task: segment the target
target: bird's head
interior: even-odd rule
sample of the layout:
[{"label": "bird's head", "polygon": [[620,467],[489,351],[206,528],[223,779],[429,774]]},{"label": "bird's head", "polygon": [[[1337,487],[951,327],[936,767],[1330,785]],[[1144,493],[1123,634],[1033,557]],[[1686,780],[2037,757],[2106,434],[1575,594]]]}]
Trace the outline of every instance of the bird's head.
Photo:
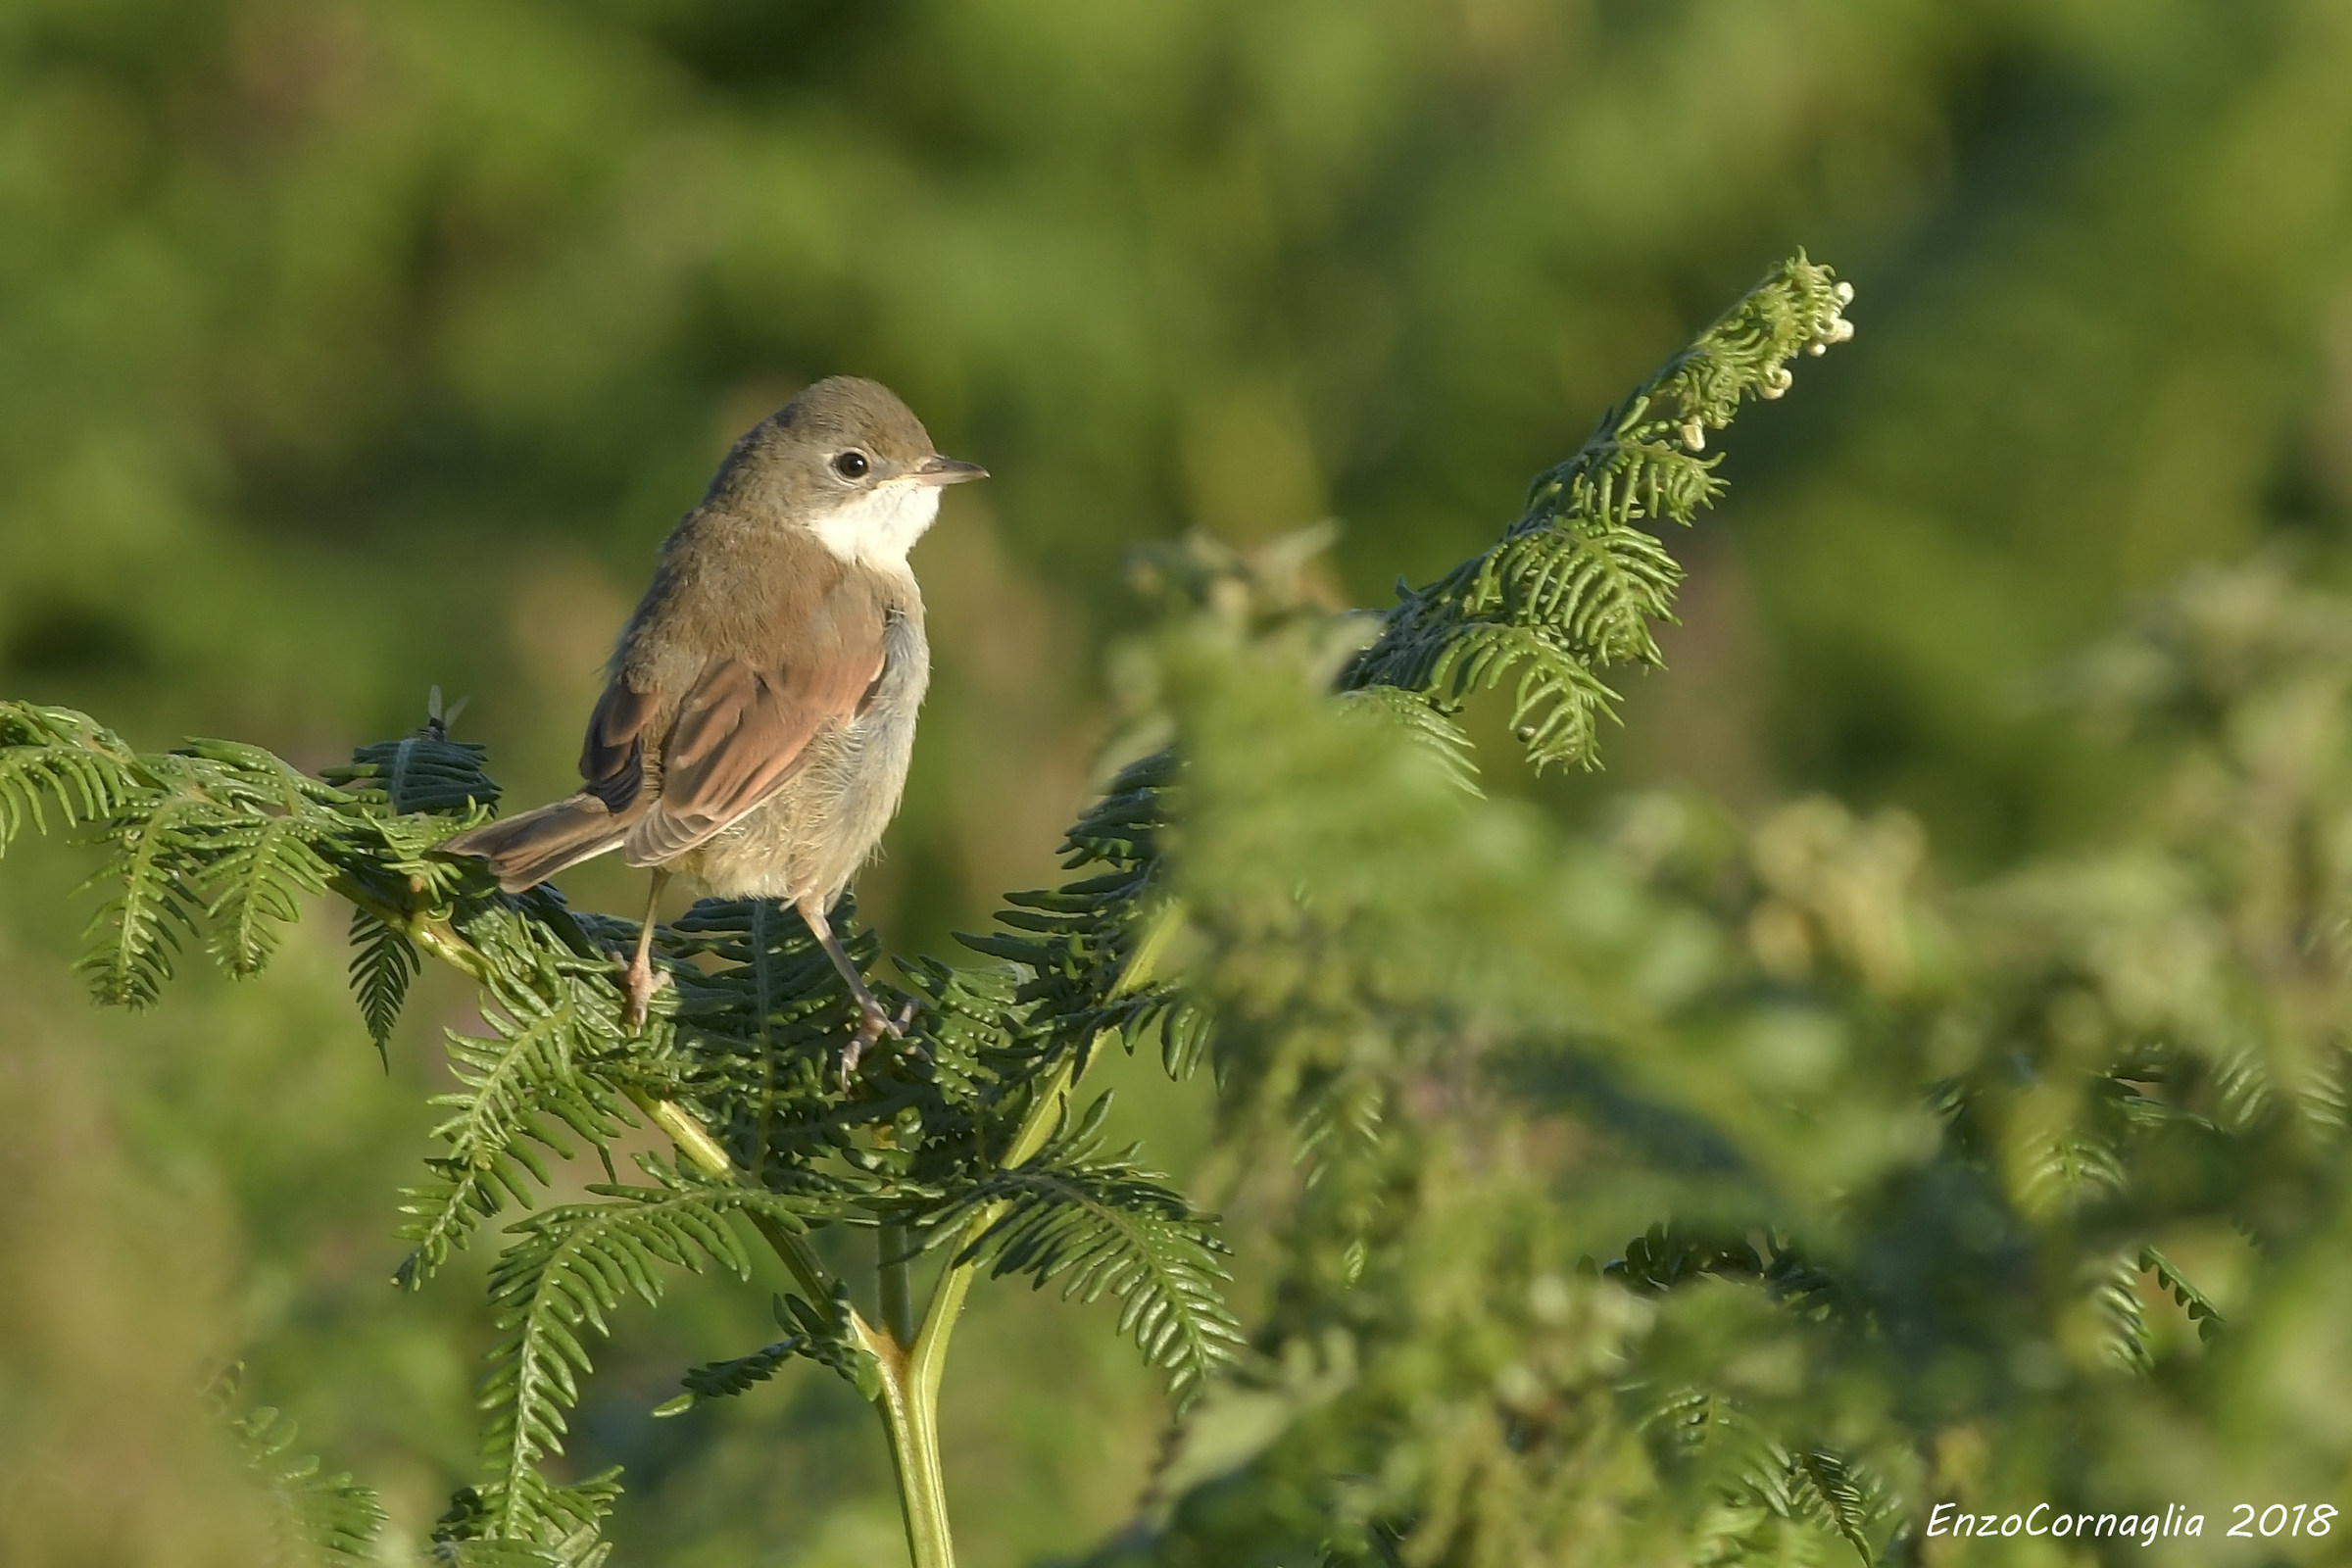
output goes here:
[{"label": "bird's head", "polygon": [[943,486],[987,476],[981,466],[939,455],[922,423],[893,392],[873,380],[839,375],[816,382],[739,440],[714,478],[706,506],[713,503],[815,533],[836,555],[879,566],[903,566],[909,549],[935,519]]}]

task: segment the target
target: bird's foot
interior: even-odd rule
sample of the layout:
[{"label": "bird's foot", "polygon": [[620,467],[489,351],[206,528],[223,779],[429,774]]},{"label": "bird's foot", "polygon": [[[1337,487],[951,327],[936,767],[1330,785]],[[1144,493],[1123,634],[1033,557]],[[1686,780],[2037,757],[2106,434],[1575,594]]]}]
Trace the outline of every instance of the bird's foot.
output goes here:
[{"label": "bird's foot", "polygon": [[649,959],[642,955],[625,961],[616,956],[612,961],[620,976],[620,983],[627,999],[626,1021],[631,1034],[642,1034],[653,996],[673,983],[670,974],[654,968]]},{"label": "bird's foot", "polygon": [[[871,997],[861,999],[859,1023],[852,1041],[843,1051],[841,1064],[842,1079],[846,1086],[854,1076],[865,1052],[886,1033],[896,1040],[905,1041],[906,1028],[915,1014],[916,1004],[911,999],[905,1004],[895,1019]],[[919,1045],[908,1045],[906,1053],[921,1059],[927,1059],[927,1054]]]}]

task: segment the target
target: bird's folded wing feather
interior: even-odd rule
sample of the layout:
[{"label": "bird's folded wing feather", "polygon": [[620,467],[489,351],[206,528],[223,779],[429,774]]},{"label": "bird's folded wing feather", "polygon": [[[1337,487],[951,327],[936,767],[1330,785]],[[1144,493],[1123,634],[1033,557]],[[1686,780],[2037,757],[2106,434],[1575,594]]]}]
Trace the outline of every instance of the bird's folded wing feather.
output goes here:
[{"label": "bird's folded wing feather", "polygon": [[659,709],[659,692],[637,692],[617,673],[609,683],[591,716],[578,766],[588,793],[597,797],[615,816],[624,811],[636,798],[643,781],[644,732]]},{"label": "bird's folded wing feather", "polygon": [[[761,665],[730,658],[709,662],[678,706],[661,749],[659,792],[623,843],[623,858],[632,865],[659,864],[692,849],[766,800],[804,765],[818,732],[854,718],[882,672],[885,658],[884,619],[877,613],[867,634],[843,639],[817,657]],[[641,741],[631,740],[639,764],[629,771],[642,772]],[[612,702],[616,717],[633,705],[624,699]]]}]

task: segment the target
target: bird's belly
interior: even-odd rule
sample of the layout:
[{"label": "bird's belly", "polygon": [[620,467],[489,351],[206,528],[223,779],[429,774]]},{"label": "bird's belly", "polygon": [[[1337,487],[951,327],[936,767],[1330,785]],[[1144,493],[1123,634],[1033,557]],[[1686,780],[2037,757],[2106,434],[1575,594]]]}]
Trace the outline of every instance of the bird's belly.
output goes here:
[{"label": "bird's belly", "polygon": [[671,864],[694,888],[721,898],[759,897],[794,901],[812,895],[828,906],[875,850],[900,802],[910,758],[914,727],[914,703],[890,701],[890,693],[853,722],[810,740],[808,760],[772,797]]}]

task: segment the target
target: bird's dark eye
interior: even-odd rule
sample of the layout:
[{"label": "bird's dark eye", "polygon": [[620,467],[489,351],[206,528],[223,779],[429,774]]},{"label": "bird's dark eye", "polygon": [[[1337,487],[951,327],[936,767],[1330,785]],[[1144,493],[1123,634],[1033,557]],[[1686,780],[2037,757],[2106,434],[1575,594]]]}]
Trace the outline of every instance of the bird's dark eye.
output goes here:
[{"label": "bird's dark eye", "polygon": [[851,450],[837,455],[832,462],[833,469],[844,479],[858,479],[866,474],[870,466],[867,457],[861,452]]}]

